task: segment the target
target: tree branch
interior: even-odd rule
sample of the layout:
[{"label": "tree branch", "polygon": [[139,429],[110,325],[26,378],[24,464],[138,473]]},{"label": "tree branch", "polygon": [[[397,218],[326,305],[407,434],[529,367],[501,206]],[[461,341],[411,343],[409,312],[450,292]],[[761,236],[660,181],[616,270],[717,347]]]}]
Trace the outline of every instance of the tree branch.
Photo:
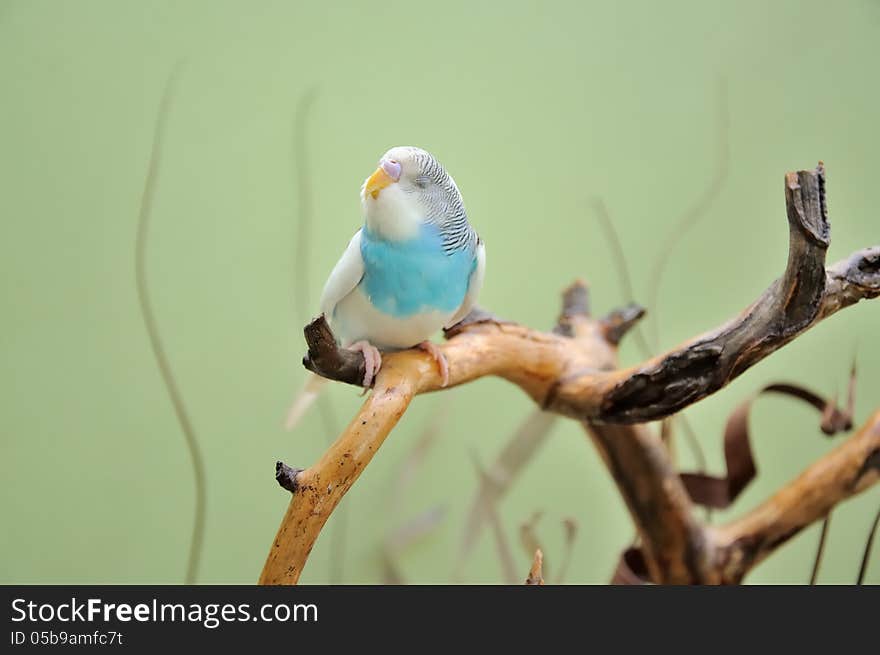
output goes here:
[{"label": "tree branch", "polygon": [[739,583],[745,574],[793,536],[814,522],[822,519],[839,503],[863,491],[880,479],[880,411],[876,411],[856,434],[818,460],[769,499],[739,519],[714,531],[719,569],[724,583]]},{"label": "tree branch", "polygon": [[302,471],[285,467],[284,483],[285,488],[293,488],[290,504],[281,524],[259,580],[259,584],[296,584],[308,556],[322,528],[341,499],[359,476],[405,411],[413,397],[412,376],[391,364],[382,368],[383,375],[355,418],[315,465]]},{"label": "tree branch", "polygon": [[[583,421],[614,423],[641,423],[669,416],[717,391],[751,367],[824,318],[860,300],[880,296],[880,246],[863,249],[825,270],[824,264],[829,229],[825,211],[824,168],[786,175],[786,196],[790,234],[787,270],[748,308],[731,321],[641,365],[614,371],[613,347],[641,315],[640,307],[627,307],[598,322],[589,320],[585,314],[577,317],[579,333],[575,333],[565,309],[554,335],[497,320],[482,311],[448,332],[454,337],[441,347],[450,367],[449,388],[488,375],[500,376],[522,387],[542,408]],[[363,377],[361,354],[337,349],[327,326],[319,318],[305,329],[310,352],[304,362],[307,368],[332,379],[357,384]],[[428,356],[406,351],[385,356],[384,361],[418,358],[423,362],[417,393],[440,390],[440,379]],[[586,286],[577,282],[572,289]]]},{"label": "tree branch", "polygon": [[643,558],[651,579],[657,582],[676,584],[712,584],[720,581],[713,567],[712,550],[703,524],[696,516],[689,496],[659,435],[642,425],[586,424],[584,426],[603,458],[629,510],[641,538]]},{"label": "tree branch", "polygon": [[[829,234],[824,191],[824,171],[821,165],[816,169],[786,175],[786,199],[790,237],[788,262],[784,273],[743,313],[720,327],[626,371],[617,369],[617,342],[644,312],[633,305],[599,320],[590,317],[586,284],[577,281],[564,294],[562,315],[551,334],[501,320],[478,309],[445,333],[449,340],[440,347],[449,364],[449,385],[444,388],[434,360],[419,349],[386,354],[373,390],[358,415],[317,464],[295,475],[294,493],[261,577],[263,583],[295,583],[323,524],[416,395],[460,385],[487,375],[499,376],[520,387],[543,409],[582,421],[599,448],[622,493],[642,537],[646,566],[655,582],[722,582],[711,533],[695,518],[689,497],[661,440],[643,426],[629,425],[667,417],[720,389],[750,367],[829,315],[862,299],[880,296],[880,247],[866,248],[825,270]],[[363,355],[338,348],[323,316],[304,328],[309,349],[303,365],[322,376],[356,385],[363,379]],[[767,548],[755,548],[755,561]]]},{"label": "tree branch", "polygon": [[728,323],[639,366],[598,376],[585,374],[561,386],[551,409],[577,418],[630,423],[650,421],[674,414],[723,387],[754,364],[784,345],[820,320],[853,303],[880,295],[880,247],[865,249],[825,270],[824,263],[829,231],[824,196],[824,170],[821,165],[816,169],[786,175],[786,192],[790,237],[788,263],[784,275],[773,283],[750,307]]}]

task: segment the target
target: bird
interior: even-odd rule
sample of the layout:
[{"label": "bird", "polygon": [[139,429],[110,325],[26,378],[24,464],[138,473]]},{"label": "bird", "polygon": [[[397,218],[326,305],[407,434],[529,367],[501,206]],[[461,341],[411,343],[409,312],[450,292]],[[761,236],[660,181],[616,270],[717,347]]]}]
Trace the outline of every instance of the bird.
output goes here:
[{"label": "bird", "polygon": [[[485,276],[485,244],[469,222],[462,196],[453,178],[431,153],[416,146],[395,146],[383,154],[375,171],[364,181],[360,192],[363,222],[327,278],[320,300],[320,309],[340,347],[362,353],[365,361],[364,388],[369,389],[382,366],[382,353],[417,348],[426,351],[437,363],[443,387],[449,383],[449,364],[438,347],[429,340],[432,335],[461,321],[475,307]],[[286,428],[293,428],[326,381],[313,373],[287,413]]]}]

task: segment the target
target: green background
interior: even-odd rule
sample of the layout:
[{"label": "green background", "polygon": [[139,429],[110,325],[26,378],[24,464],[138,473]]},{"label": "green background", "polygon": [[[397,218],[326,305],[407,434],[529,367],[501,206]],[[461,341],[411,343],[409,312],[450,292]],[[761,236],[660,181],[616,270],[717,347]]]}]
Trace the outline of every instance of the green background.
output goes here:
[{"label": "green background", "polygon": [[[628,300],[590,202],[604,199],[626,251],[638,301],[646,302],[653,261],[681,217],[701,198],[717,169],[720,84],[727,84],[730,172],[705,215],[672,252],[660,293],[662,348],[723,322],[751,302],[786,265],[783,172],[827,162],[833,262],[880,239],[876,205],[880,43],[880,1],[836,2],[368,2],[0,2],[0,362],[1,582],[173,583],[183,580],[194,507],[192,472],[182,438],[151,352],[135,294],[134,237],[159,97],[176,60],[185,59],[172,105],[152,218],[147,270],[158,322],[203,450],[208,473],[207,532],[199,582],[254,582],[289,498],[272,480],[275,459],[304,467],[316,460],[332,436],[315,410],[293,435],[280,428],[289,401],[303,382],[301,317],[296,311],[297,170],[311,179],[313,218],[307,251],[307,306],[315,312],[322,282],[360,222],[358,188],[391,145],[414,144],[432,151],[455,176],[489,256],[481,305],[532,326],[550,327],[558,310],[558,292],[576,276],[589,280],[597,313]],[[399,564],[409,582],[448,583],[476,479],[470,452],[488,464],[531,408],[523,393],[503,381],[488,379],[418,400],[343,502],[349,520],[342,571],[330,560],[336,514],[312,554],[302,581],[381,582],[381,541],[388,531],[438,504],[448,512],[434,533],[407,550]],[[536,511],[549,567],[562,558],[564,517],[580,525],[568,582],[604,583],[632,533],[631,521],[594,448],[576,425],[561,421],[500,508],[523,577],[529,564],[518,538],[518,526]],[[857,423],[880,404],[880,304],[862,303],[822,324],[687,413],[716,473],[722,471],[721,432],[731,409],[768,381],[794,380],[824,393],[844,392],[850,362],[856,353],[860,367]],[[751,425],[761,474],[721,520],[744,512],[833,446],[818,433],[816,412],[784,398],[758,400]],[[821,582],[853,582],[880,492],[877,488],[842,505],[834,514]],[[819,526],[812,526],[753,572],[750,582],[802,583],[808,579]],[[443,415],[442,434],[403,497],[393,498],[401,464],[425,428]],[[465,582],[492,583],[502,579],[494,544],[486,532],[463,572]],[[294,158],[294,115],[299,100],[315,87],[303,162]],[[361,402],[355,390],[337,384],[328,392],[337,423],[345,424]],[[880,582],[877,543],[868,581]],[[622,360],[635,364],[640,354],[627,342]],[[693,458],[682,445],[682,466],[692,468]]]}]

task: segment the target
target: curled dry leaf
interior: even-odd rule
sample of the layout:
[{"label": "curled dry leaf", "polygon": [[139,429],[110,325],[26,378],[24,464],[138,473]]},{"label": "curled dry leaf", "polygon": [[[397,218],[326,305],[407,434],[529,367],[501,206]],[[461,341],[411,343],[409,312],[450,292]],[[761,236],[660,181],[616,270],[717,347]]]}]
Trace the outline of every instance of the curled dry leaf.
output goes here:
[{"label": "curled dry leaf", "polygon": [[680,477],[693,501],[710,508],[723,509],[729,507],[756,475],[757,470],[750,442],[748,423],[753,402],[763,393],[776,393],[799,399],[822,412],[820,429],[829,437],[838,432],[851,429],[855,389],[855,367],[853,366],[850,379],[847,407],[841,410],[833,399],[826,399],[812,391],[801,386],[792,384],[770,384],[737,407],[728,419],[724,435],[724,450],[727,474],[724,478],[715,477],[700,473],[682,473]]},{"label": "curled dry leaf", "polygon": [[650,575],[644,554],[640,548],[636,546],[632,546],[622,552],[616,568],[611,579],[611,584],[618,585],[641,585],[652,584],[650,580]]}]

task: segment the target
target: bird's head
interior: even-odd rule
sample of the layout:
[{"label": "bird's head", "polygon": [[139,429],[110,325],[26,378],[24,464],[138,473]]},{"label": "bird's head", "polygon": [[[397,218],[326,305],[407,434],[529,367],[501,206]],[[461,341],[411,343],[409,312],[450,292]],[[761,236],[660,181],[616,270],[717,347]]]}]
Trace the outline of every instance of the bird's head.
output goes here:
[{"label": "bird's head", "polygon": [[421,224],[428,222],[442,228],[455,219],[465,216],[464,204],[455,182],[433,155],[422,149],[410,146],[399,146],[390,149],[383,155],[375,172],[365,181],[361,191],[367,226],[387,238],[396,240],[410,238],[416,234]]}]

